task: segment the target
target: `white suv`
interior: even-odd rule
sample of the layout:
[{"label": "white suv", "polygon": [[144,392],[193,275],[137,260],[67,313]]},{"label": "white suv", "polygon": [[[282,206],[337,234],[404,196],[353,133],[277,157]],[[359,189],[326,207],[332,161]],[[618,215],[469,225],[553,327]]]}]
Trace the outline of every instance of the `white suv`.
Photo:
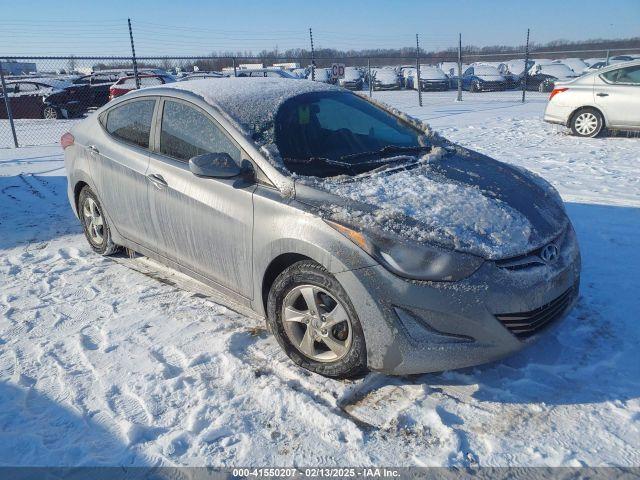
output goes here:
[{"label": "white suv", "polygon": [[613,130],[640,130],[640,61],[631,61],[607,67],[569,82],[557,82],[551,92],[544,116],[544,121],[569,126],[575,136],[595,137],[605,128]]}]

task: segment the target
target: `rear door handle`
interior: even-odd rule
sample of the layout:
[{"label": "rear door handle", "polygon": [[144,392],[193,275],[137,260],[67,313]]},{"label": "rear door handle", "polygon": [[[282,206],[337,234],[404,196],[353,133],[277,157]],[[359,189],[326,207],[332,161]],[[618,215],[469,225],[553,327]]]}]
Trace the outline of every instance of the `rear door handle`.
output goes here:
[{"label": "rear door handle", "polygon": [[597,93],[596,95],[600,97],[605,97],[610,95],[606,93],[605,93]]},{"label": "rear door handle", "polygon": [[168,186],[168,184],[160,174],[151,174],[146,177],[154,184],[155,188],[161,189],[167,186]]}]

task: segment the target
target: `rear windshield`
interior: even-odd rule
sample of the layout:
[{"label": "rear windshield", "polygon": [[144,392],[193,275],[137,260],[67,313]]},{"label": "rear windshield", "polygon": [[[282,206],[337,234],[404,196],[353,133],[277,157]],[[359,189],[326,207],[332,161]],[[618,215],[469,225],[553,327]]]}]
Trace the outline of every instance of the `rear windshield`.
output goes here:
[{"label": "rear windshield", "polygon": [[350,164],[384,158],[405,150],[422,148],[420,132],[389,113],[354,94],[344,92],[324,91],[303,94],[290,99],[281,106],[275,118],[275,142],[288,169],[296,173],[318,176],[326,176],[337,173],[348,173],[348,169],[341,172],[335,172],[336,168],[327,168],[326,160]]}]

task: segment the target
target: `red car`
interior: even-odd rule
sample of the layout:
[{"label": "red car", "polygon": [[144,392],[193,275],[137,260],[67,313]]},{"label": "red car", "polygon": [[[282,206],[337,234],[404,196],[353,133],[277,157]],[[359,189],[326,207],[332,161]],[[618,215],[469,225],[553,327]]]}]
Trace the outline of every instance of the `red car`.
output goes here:
[{"label": "red car", "polygon": [[[135,76],[127,76],[121,78],[109,88],[109,100],[111,100],[127,93],[132,90],[136,89]],[[155,86],[175,82],[174,78],[168,75],[156,74],[142,74],[138,75],[140,87]]]}]

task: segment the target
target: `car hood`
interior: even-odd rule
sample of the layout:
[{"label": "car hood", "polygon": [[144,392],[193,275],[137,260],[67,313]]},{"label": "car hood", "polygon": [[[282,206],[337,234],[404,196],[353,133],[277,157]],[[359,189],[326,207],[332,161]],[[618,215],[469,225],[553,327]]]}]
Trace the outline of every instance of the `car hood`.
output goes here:
[{"label": "car hood", "polygon": [[419,242],[426,242],[493,260],[508,258],[528,253],[544,245],[560,234],[568,222],[561,200],[556,190],[542,178],[524,169],[500,162],[475,152],[453,147],[447,149],[435,147],[431,153],[424,156],[414,165],[350,177],[344,176],[325,179],[302,177],[296,178],[296,200],[316,208],[324,217],[364,230],[380,230]]}]

